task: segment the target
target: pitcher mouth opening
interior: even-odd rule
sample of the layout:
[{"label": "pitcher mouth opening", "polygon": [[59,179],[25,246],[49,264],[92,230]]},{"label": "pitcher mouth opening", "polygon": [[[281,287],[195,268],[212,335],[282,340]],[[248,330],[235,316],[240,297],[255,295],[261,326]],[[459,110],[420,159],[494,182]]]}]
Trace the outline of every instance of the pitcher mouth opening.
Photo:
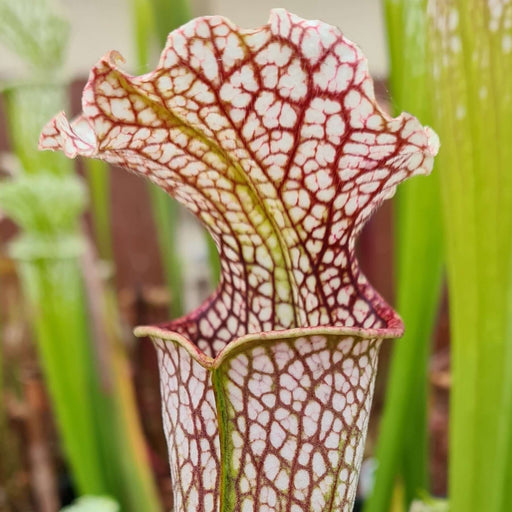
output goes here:
[{"label": "pitcher mouth opening", "polygon": [[249,333],[234,338],[230,341],[217,353],[213,357],[206,354],[190,339],[174,329],[184,319],[177,319],[176,321],[153,325],[139,326],[134,329],[135,337],[149,337],[166,342],[176,343],[182,347],[196,360],[203,366],[209,368],[216,368],[233,352],[241,348],[272,341],[320,335],[334,335],[379,340],[400,338],[404,332],[404,325],[400,316],[386,302],[380,295],[375,294],[373,305],[378,313],[383,325],[375,328],[366,328],[362,326],[349,326],[337,325],[297,327],[293,328]]}]

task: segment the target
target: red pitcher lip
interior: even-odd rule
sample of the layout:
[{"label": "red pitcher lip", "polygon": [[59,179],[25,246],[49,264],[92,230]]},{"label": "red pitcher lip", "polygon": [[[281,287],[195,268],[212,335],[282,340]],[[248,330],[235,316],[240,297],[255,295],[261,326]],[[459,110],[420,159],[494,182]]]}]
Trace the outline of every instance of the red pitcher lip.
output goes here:
[{"label": "red pitcher lip", "polygon": [[391,339],[400,338],[404,332],[404,326],[400,317],[390,308],[393,314],[385,328],[366,329],[361,327],[326,326],[310,327],[304,327],[247,334],[235,339],[229,343],[213,358],[206,355],[191,341],[184,336],[165,327],[157,325],[139,326],[133,330],[136,337],[149,337],[176,343],[182,347],[199,363],[206,368],[218,368],[230,354],[244,347],[250,347],[254,345],[272,341],[320,335],[335,335],[368,339]]}]

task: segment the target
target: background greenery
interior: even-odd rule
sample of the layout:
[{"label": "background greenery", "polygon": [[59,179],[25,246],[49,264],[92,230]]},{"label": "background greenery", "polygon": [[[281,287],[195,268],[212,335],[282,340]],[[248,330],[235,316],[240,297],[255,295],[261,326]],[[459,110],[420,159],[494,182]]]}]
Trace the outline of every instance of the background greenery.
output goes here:
[{"label": "background greenery", "polygon": [[[510,4],[480,0],[384,0],[390,58],[389,93],[392,112],[410,111],[439,133],[442,145],[432,177],[414,180],[402,187],[394,202],[396,306],[408,327],[404,339],[395,343],[389,365],[386,392],[373,451],[378,464],[373,489],[366,498],[364,512],[396,512],[449,509],[453,512],[506,512],[512,509],[512,367],[512,81],[512,13]],[[9,280],[3,278],[0,322],[29,317],[31,335],[45,379],[75,495],[110,495],[124,511],[162,511],[163,489],[155,484],[156,469],[143,434],[132,377],[133,362],[120,312],[122,307],[115,280],[116,248],[113,243],[110,172],[102,162],[84,161],[83,179],[76,174],[73,163],[58,154],[37,152],[36,145],[40,129],[55,112],[67,107],[69,89],[60,77],[69,34],[67,22],[51,0],[0,0],[0,42],[25,61],[27,79],[2,84],[2,98],[12,157],[0,165],[6,171],[0,186],[0,209],[18,225],[18,234],[0,268],[2,276],[14,261],[23,296],[12,296]],[[53,512],[59,504],[57,472],[44,481],[12,482],[12,468],[24,467],[23,452],[12,417],[32,417],[12,404],[11,396],[33,397],[28,379],[7,363],[8,343],[0,339],[0,387],[7,407],[0,409],[2,492],[10,498],[0,502],[0,511],[31,510],[30,498],[14,497],[16,489],[29,490],[42,512]],[[436,475],[431,472],[432,342],[439,320],[444,288],[449,297],[451,362],[448,503],[428,499]],[[189,19],[190,7],[185,0],[133,0],[125,7],[131,10],[139,73],[148,71],[169,31]],[[164,277],[171,299],[165,303],[172,318],[184,312],[184,282],[178,249],[181,214],[174,202],[148,184]],[[212,288],[219,270],[216,252],[208,238]],[[40,435],[36,422],[27,420],[29,437]],[[82,218],[87,211],[95,234],[92,240]],[[87,510],[91,502],[84,500],[68,510]]]}]

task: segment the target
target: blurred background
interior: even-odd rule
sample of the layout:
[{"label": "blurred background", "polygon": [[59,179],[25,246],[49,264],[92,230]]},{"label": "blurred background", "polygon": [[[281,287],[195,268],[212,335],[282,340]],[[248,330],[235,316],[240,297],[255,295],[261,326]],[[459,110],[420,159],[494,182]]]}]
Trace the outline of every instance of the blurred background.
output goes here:
[{"label": "blurred background", "polygon": [[[368,58],[372,74],[377,77],[386,77],[388,60],[386,47],[384,9],[380,0],[365,0],[360,2],[320,0],[314,4],[303,0],[290,0],[277,4],[268,0],[255,3],[237,2],[233,0],[194,0],[189,3],[189,12],[193,16],[218,14],[229,17],[233,21],[243,27],[256,27],[266,23],[270,9],[277,7],[283,7],[307,19],[315,19],[319,17],[341,28],[350,39],[358,42]],[[136,68],[137,50],[134,40],[134,18],[132,8],[133,3],[129,0],[91,0],[87,2],[76,0],[61,0],[58,10],[70,23],[70,34],[63,66],[64,74],[70,78],[87,77],[89,70],[103,54],[112,49],[116,49],[126,58],[126,68]],[[8,74],[9,79],[24,72],[24,66],[17,55],[3,46],[0,52],[2,75]],[[150,67],[156,64],[157,58],[154,54]]]},{"label": "blurred background", "polygon": [[[110,496],[126,512],[171,510],[172,491],[161,424],[158,373],[155,353],[149,341],[133,339],[133,326],[170,320],[199,305],[215,289],[219,265],[211,242],[193,218],[149,184],[121,170],[90,161],[69,161],[60,155],[36,152],[39,130],[53,114],[64,108],[70,116],[79,114],[81,93],[89,70],[106,52],[116,48],[126,59],[124,69],[138,74],[154,69],[167,32],[196,15],[220,14],[247,28],[264,24],[273,5],[269,0],[248,3],[231,0],[0,0],[0,429],[0,512],[56,512],[82,495]],[[437,129],[446,148],[432,178],[405,187],[395,200],[386,202],[361,235],[358,247],[359,261],[370,282],[403,316],[408,329],[404,340],[384,344],[357,505],[367,512],[406,512],[416,499],[437,507],[427,496],[447,497],[449,473],[455,501],[469,481],[479,491],[472,509],[453,504],[452,511],[506,511],[510,492],[501,484],[510,470],[512,400],[506,390],[511,363],[509,317],[510,259],[509,228],[511,159],[498,142],[511,135],[510,66],[507,44],[496,44],[496,33],[506,41],[511,13],[503,7],[495,29],[469,23],[470,12],[488,9],[487,2],[413,1],[289,0],[278,5],[308,19],[318,18],[340,27],[366,53],[379,101],[391,114],[406,109]],[[483,456],[466,457],[467,471],[461,471],[466,456],[476,446],[480,431],[492,446],[477,448],[504,455],[501,461],[492,456],[493,477],[481,482],[475,475]],[[448,465],[450,385],[456,380],[465,383],[452,406],[452,438],[462,442]],[[500,86],[493,89],[477,65],[468,67],[462,56],[480,51]],[[463,374],[468,361],[485,360],[484,370]],[[486,409],[473,406],[476,395],[496,398]],[[450,370],[450,345],[457,348],[458,374]],[[485,191],[486,203],[464,190],[465,185]],[[447,50],[461,30],[463,52]],[[497,340],[491,355],[481,345],[484,332],[487,340]],[[463,218],[479,218],[474,232],[468,233]],[[500,214],[478,215],[498,200]],[[474,128],[480,124],[501,127],[488,133]],[[449,323],[448,304],[460,313]],[[493,239],[481,250],[482,232]],[[468,317],[479,320],[467,333]],[[439,182],[445,168],[444,197]],[[492,505],[480,508],[484,494]],[[468,38],[467,26],[477,35]]]}]

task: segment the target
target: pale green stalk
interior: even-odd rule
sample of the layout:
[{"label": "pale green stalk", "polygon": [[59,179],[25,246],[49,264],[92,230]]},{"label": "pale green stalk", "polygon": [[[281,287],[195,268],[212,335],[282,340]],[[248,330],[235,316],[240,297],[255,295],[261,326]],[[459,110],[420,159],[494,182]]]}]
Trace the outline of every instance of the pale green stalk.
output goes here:
[{"label": "pale green stalk", "polygon": [[[44,363],[44,375],[54,403],[54,409],[67,456],[73,473],[77,489],[83,492],[100,493],[107,491],[106,479],[97,443],[94,413],[91,400],[83,397],[91,397],[90,382],[95,376],[88,343],[87,322],[79,277],[80,272],[74,257],[69,258],[60,256],[63,259],[32,261],[24,261],[19,264],[23,287],[32,307],[34,331],[38,341],[38,347],[41,359]],[[55,343],[60,343],[57,349]]]},{"label": "pale green stalk", "polygon": [[429,39],[431,50],[434,125],[442,141],[438,167],[442,182],[452,336],[452,383],[450,429],[450,500],[453,511],[476,512],[507,512],[510,508],[512,488],[504,483],[510,475],[504,474],[504,468],[510,468],[510,432],[504,437],[504,425],[510,424],[510,395],[506,389],[510,367],[511,340],[509,327],[512,245],[512,99],[512,13],[509,5],[478,0],[460,1],[431,1],[429,13]]},{"label": "pale green stalk", "polygon": [[189,5],[189,0],[150,0],[153,6],[156,34],[158,38],[159,45],[164,45],[166,41],[168,33],[172,30],[180,26],[190,20],[191,16],[191,13]]},{"label": "pale green stalk", "polygon": [[[403,481],[405,502],[402,510],[408,510],[412,500],[428,487],[427,395],[428,391],[427,370],[431,344],[431,336],[438,306],[442,271],[442,235],[438,174],[435,170],[433,175],[421,180],[412,180],[401,187],[395,202],[395,228],[396,238],[395,251],[397,275],[397,306],[406,326],[405,337],[395,342],[389,375],[389,381],[376,451],[378,465],[373,493],[365,505],[365,512],[384,512],[389,510],[397,478]],[[409,111],[428,124],[430,119],[425,47],[426,43],[425,0],[385,0],[391,63],[390,81],[392,102],[395,111]]]},{"label": "pale green stalk", "polygon": [[[496,472],[497,476],[497,489],[494,507],[497,510],[512,510],[512,493],[509,488],[512,477],[512,341],[512,300],[512,286],[509,286],[509,292],[507,308],[508,328],[507,326],[506,339],[510,341],[507,346],[507,353],[505,363],[505,369],[504,394],[502,402],[502,409],[500,415],[500,423],[498,429],[498,446],[502,447],[502,453],[497,462]],[[512,283],[512,257],[510,263],[509,282]]]},{"label": "pale green stalk", "polygon": [[97,377],[94,384],[95,390],[98,397],[97,412],[104,466],[107,471],[110,492],[122,506],[123,510],[137,512],[141,510],[148,512],[157,512],[160,507],[153,479],[148,464],[146,448],[141,430],[131,378],[130,365],[120,330],[121,321],[119,317],[116,296],[112,288],[103,284],[95,267],[95,258],[93,248],[89,243],[82,258],[82,266],[84,270],[89,313],[93,329],[93,335],[95,346]]},{"label": "pale green stalk", "polygon": [[9,139],[11,150],[16,156],[24,173],[31,176],[38,175],[42,172],[57,176],[65,176],[73,173],[73,167],[69,160],[59,154],[43,153],[39,151],[37,146],[41,127],[47,120],[49,113],[55,108],[62,108],[66,103],[66,91],[63,85],[48,80],[40,81],[36,78],[33,82],[29,82],[11,87],[5,87],[3,95]]},{"label": "pale green stalk", "polygon": [[89,187],[92,217],[95,236],[96,241],[100,258],[107,261],[112,262],[114,257],[112,243],[111,222],[110,177],[109,166],[100,160],[90,159],[84,159],[83,162]]},{"label": "pale green stalk", "polygon": [[[163,191],[152,184],[148,182],[148,189],[157,232],[161,258],[166,282],[171,294],[170,313],[172,318],[182,316],[184,311],[183,304],[183,289],[182,264],[177,247],[177,233],[179,222],[179,208],[175,201]],[[153,43],[163,45],[168,32],[188,20],[185,12],[178,9],[175,14],[173,7],[175,2],[171,1],[165,2],[163,11],[158,11],[155,0],[132,0],[133,9],[134,29],[139,72],[144,73],[152,55]],[[183,13],[183,19],[178,16]]]},{"label": "pale green stalk", "polygon": [[135,46],[137,58],[138,70],[141,73],[146,72],[149,65],[153,48],[155,27],[155,23],[152,0],[132,0],[133,26],[135,41]]}]

